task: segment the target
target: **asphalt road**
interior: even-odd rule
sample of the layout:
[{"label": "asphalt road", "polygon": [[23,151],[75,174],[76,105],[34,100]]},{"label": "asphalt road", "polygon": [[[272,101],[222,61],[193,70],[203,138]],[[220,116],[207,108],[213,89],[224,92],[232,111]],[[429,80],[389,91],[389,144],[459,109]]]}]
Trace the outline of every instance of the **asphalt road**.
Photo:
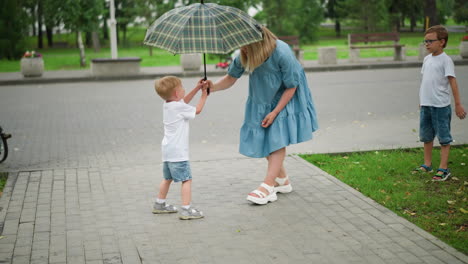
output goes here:
[{"label": "asphalt road", "polygon": [[[8,170],[29,169],[113,166],[126,163],[160,163],[159,150],[163,132],[161,106],[163,101],[155,94],[152,80],[131,81],[0,86],[0,125],[14,136],[9,142],[10,156],[0,168]],[[419,68],[363,70],[335,72],[316,72],[306,73],[318,113],[320,129],[312,141],[288,147],[288,153],[316,153],[395,148],[422,145],[418,141],[418,93],[420,78]],[[191,124],[191,160],[210,160],[242,157],[238,152],[239,131],[243,118],[245,100],[247,95],[248,77],[244,75],[231,89],[211,94],[203,112]],[[461,121],[453,115],[452,128],[455,144],[468,143],[468,120]],[[464,106],[468,111],[468,66],[457,66],[456,72]],[[192,88],[197,78],[183,78],[183,84],[187,90]],[[196,104],[197,96],[191,104]]]}]

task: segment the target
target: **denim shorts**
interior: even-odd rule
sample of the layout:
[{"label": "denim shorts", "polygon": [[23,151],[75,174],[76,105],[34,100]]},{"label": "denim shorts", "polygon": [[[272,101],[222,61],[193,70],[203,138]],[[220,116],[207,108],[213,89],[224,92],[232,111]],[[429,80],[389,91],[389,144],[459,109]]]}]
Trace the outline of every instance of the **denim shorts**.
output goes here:
[{"label": "denim shorts", "polygon": [[193,179],[192,178],[191,171],[189,161],[183,161],[179,162],[164,162],[163,165],[163,175],[165,180],[172,180],[175,182],[182,182]]},{"label": "denim shorts", "polygon": [[443,107],[421,106],[420,113],[420,141],[427,143],[428,142],[432,142],[437,135],[440,145],[446,145],[450,144],[453,140],[450,132],[450,128],[452,110],[450,104],[449,106]]}]

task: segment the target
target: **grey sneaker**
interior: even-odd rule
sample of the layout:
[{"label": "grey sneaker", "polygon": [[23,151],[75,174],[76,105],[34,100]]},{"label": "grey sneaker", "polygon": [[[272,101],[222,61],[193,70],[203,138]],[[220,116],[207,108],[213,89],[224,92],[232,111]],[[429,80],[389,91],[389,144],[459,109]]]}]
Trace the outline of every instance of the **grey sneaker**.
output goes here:
[{"label": "grey sneaker", "polygon": [[165,203],[167,202],[161,203],[159,203],[155,202],[153,208],[153,214],[159,214],[170,213],[174,213],[178,212],[177,208],[175,206],[168,204]]},{"label": "grey sneaker", "polygon": [[195,219],[199,219],[204,217],[203,212],[199,211],[199,210],[192,207],[187,208],[189,209],[183,209],[185,208],[181,207],[180,216],[178,217],[182,220],[188,220]]}]

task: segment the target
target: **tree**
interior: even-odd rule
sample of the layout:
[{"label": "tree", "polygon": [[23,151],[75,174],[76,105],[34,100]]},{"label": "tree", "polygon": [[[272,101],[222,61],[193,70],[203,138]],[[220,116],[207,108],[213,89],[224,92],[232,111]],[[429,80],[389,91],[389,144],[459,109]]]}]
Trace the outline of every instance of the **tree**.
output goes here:
[{"label": "tree", "polygon": [[468,25],[468,1],[464,0],[455,0],[454,13],[454,18],[455,22],[460,23],[465,23],[465,25]]},{"label": "tree", "polygon": [[262,10],[254,17],[258,20],[266,24],[268,28],[278,36],[285,35],[298,35],[303,40],[313,40],[316,36],[316,32],[319,24],[322,20],[323,16],[323,9],[320,4],[319,0],[261,0],[260,5]]},{"label": "tree", "polygon": [[340,37],[341,35],[341,18],[345,16],[341,11],[340,13],[340,8],[339,8],[345,0],[322,0],[322,5],[325,5],[325,17],[327,17],[335,21],[335,29],[336,37]]},{"label": "tree", "polygon": [[77,33],[78,46],[80,50],[80,64],[83,68],[86,64],[85,53],[82,37],[82,32],[91,32],[97,29],[99,25],[99,21],[98,16],[102,13],[103,9],[103,0],[62,0],[61,15],[63,19],[65,27]]},{"label": "tree", "polygon": [[347,0],[343,2],[343,5],[339,6],[339,10],[342,14],[346,14],[346,18],[353,20],[357,25],[367,32],[374,32],[381,27],[385,27],[389,24],[387,23],[388,17],[388,13],[386,9],[385,0]]},{"label": "tree", "polygon": [[437,9],[437,0],[425,0],[424,10],[425,22],[425,29],[434,25],[438,25],[439,23],[439,21]]},{"label": "tree", "polygon": [[27,34],[27,26],[28,24],[27,15],[22,7],[22,0],[0,0],[0,59],[5,59],[12,60],[20,58],[25,51],[25,47],[24,38]]}]

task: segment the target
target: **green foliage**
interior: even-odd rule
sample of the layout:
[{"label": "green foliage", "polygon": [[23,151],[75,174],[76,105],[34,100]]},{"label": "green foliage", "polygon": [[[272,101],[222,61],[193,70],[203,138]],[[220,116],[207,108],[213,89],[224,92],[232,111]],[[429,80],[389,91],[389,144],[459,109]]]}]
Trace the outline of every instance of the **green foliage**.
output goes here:
[{"label": "green foliage", "polygon": [[0,196],[1,198],[2,194],[4,188],[6,184],[7,178],[8,180],[8,173],[2,172],[0,172]]},{"label": "green foliage", "polygon": [[379,28],[383,28],[388,27],[388,14],[386,5],[385,0],[350,0],[342,2],[344,3],[338,7],[338,9],[340,14],[346,14],[346,18],[352,19],[356,24],[358,26],[367,32],[375,32]]},{"label": "green foliage", "polygon": [[300,0],[276,1],[262,0],[262,7],[263,9],[255,18],[266,25],[270,30],[278,36],[287,35],[296,35],[300,36],[301,40],[311,40],[316,39],[317,35],[316,32],[323,17],[323,9],[318,0]]},{"label": "green foliage", "polygon": [[21,1],[15,0],[1,0],[0,3],[0,59],[6,59],[11,60],[20,58],[24,52],[24,38],[27,32],[27,20],[23,19],[26,15],[22,8]]},{"label": "green foliage", "polygon": [[102,0],[62,0],[62,7],[60,11],[60,15],[64,24],[65,28],[69,29],[73,31],[91,32],[97,29],[99,25],[99,16],[103,13],[104,1]]},{"label": "green foliage", "polygon": [[[467,197],[468,179],[468,144],[458,146],[452,146],[449,167],[451,168],[453,177],[445,182],[435,182],[431,180],[433,173],[422,173],[412,174],[411,170],[421,164],[424,155],[422,149],[400,149],[396,150],[332,154],[300,155],[305,159],[386,207],[446,242],[464,253],[468,253],[468,216],[468,201]],[[438,164],[440,160],[440,149],[434,149],[433,164]]]},{"label": "green foliage", "polygon": [[459,23],[463,23],[468,24],[468,1],[464,0],[455,0],[454,17],[455,22]]}]

